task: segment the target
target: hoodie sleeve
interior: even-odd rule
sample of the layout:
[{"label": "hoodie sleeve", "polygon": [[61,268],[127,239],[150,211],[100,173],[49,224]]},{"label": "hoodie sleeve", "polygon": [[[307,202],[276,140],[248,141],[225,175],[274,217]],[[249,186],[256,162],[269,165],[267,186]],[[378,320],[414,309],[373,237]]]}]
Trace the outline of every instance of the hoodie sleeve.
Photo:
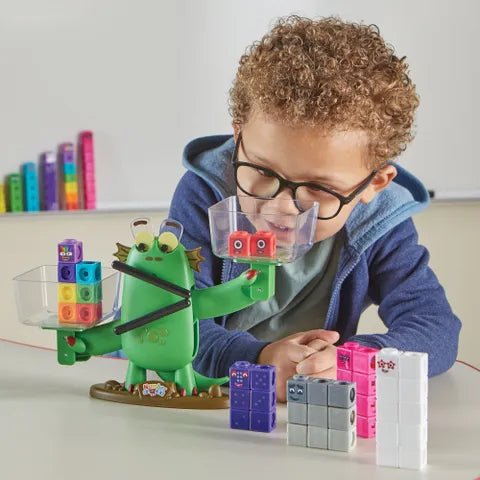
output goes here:
[{"label": "hoodie sleeve", "polygon": [[[194,173],[189,171],[181,179],[174,194],[169,212],[169,217],[182,223],[184,232],[181,242],[187,249],[201,247],[201,253],[205,260],[200,263],[200,272],[195,272],[195,281],[197,289],[208,287],[221,283],[223,261],[214,255],[211,248],[208,214],[208,207],[221,200],[220,196],[202,179]],[[252,335],[246,332],[228,330],[216,323],[214,319],[205,319],[200,321],[200,337],[199,350],[194,363],[195,369],[201,374],[212,377],[219,377],[228,375],[229,368],[235,361],[246,360],[255,363],[261,350],[267,343],[256,340]]]},{"label": "hoodie sleeve", "polygon": [[388,329],[387,334],[357,335],[352,340],[379,348],[394,347],[402,350],[425,352],[429,354],[429,376],[439,374],[449,369],[456,360],[461,322],[452,311],[443,289],[434,273],[428,265],[429,254],[426,248],[418,244],[418,235],[412,220],[408,219],[397,226],[379,242],[372,247],[369,257],[369,272],[370,276],[369,295],[373,302],[379,306],[379,315]]}]

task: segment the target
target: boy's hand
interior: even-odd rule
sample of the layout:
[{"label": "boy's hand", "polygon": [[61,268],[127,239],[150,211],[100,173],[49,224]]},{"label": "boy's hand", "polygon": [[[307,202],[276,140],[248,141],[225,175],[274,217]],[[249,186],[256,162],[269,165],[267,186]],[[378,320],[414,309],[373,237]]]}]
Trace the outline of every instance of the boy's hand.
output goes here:
[{"label": "boy's hand", "polygon": [[[320,376],[331,374],[328,370],[331,368],[332,352],[335,356],[335,351],[333,345],[339,338],[338,332],[319,329],[313,330],[294,334],[278,341],[272,343],[263,348],[257,360],[258,364],[268,364],[275,365],[277,370],[277,400],[283,403],[286,399],[286,381],[291,377],[297,373],[302,373],[298,371],[299,364],[303,364],[302,369]],[[324,371],[317,370],[323,366]],[[319,352],[320,348],[324,350]]]},{"label": "boy's hand", "polygon": [[319,339],[315,339],[307,345],[317,351],[297,365],[296,370],[298,374],[307,375],[313,377],[327,378],[336,379],[336,365],[337,361],[336,354],[336,347],[330,343]]}]

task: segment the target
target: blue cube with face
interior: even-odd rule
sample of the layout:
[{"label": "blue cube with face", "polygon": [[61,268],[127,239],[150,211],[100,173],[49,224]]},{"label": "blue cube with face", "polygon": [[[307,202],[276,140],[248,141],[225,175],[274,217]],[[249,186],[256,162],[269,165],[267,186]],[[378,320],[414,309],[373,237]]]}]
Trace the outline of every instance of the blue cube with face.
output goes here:
[{"label": "blue cube with face", "polygon": [[251,386],[252,390],[262,391],[266,391],[270,392],[276,390],[276,370],[275,366],[271,365],[252,365],[251,370]]},{"label": "blue cube with face", "polygon": [[309,377],[304,375],[295,375],[287,381],[287,402],[302,403],[307,403],[307,386]]},{"label": "blue cube with face", "polygon": [[251,370],[252,364],[246,361],[240,361],[235,363],[229,368],[230,386],[231,390],[235,389],[250,390],[251,386],[251,380],[250,382],[251,374]]}]

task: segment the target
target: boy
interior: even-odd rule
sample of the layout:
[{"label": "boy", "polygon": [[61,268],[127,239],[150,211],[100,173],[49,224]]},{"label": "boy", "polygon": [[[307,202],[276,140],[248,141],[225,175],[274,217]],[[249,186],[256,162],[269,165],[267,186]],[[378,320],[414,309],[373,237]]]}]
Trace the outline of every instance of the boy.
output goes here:
[{"label": "boy", "polygon": [[[227,375],[229,366],[238,360],[277,365],[277,393],[279,401],[285,399],[285,380],[295,373],[326,377],[335,377],[336,352],[334,344],[351,340],[370,346],[429,352],[429,375],[441,373],[451,366],[456,359],[460,322],[452,312],[442,288],[428,265],[428,251],[417,243],[417,234],[410,216],[428,205],[428,195],[422,184],[403,168],[393,165],[392,160],[402,152],[412,137],[411,131],[418,98],[408,75],[406,60],[397,58],[381,37],[376,27],[344,22],[335,18],[312,20],[293,16],[282,20],[243,56],[230,95],[230,109],[233,119],[233,136],[216,136],[193,140],[184,151],[184,164],[189,171],[182,178],[174,195],[169,216],[181,222],[186,230],[181,242],[188,248],[201,246],[204,258],[195,284],[201,288],[224,282],[239,275],[247,266],[216,258],[211,251],[207,208],[231,194],[317,200],[320,205],[314,246],[305,256],[276,270],[276,295],[271,299],[225,317],[200,322],[200,347],[195,366],[198,371],[212,377]],[[379,305],[379,314],[388,329],[386,334],[355,335],[361,312],[372,303]]]}]

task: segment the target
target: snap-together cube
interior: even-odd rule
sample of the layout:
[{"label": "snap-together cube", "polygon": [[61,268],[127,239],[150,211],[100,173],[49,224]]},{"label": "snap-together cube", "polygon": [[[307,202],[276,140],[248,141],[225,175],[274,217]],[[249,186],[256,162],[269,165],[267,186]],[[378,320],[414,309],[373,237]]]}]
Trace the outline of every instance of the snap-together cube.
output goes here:
[{"label": "snap-together cube", "polygon": [[76,294],[76,303],[97,303],[101,302],[102,298],[102,291],[101,282],[95,282],[97,283],[85,284],[77,283]]},{"label": "snap-together cube", "polygon": [[83,242],[75,239],[66,239],[59,243],[58,244],[58,263],[71,263],[75,264],[83,260]]},{"label": "snap-together cube", "polygon": [[246,231],[242,231],[240,230],[232,232],[229,236],[228,243],[228,252],[229,256],[236,257],[246,257],[250,256],[250,234]]},{"label": "snap-together cube", "polygon": [[76,284],[72,283],[58,283],[58,303],[76,303]]},{"label": "snap-together cube", "polygon": [[269,231],[262,231],[260,230],[250,236],[250,255],[254,256],[265,257],[275,257],[276,253],[276,237],[274,233]]},{"label": "snap-together cube", "polygon": [[75,264],[71,263],[58,263],[57,267],[58,277],[58,282],[72,283],[76,283],[76,271]]},{"label": "snap-together cube", "polygon": [[83,261],[76,264],[76,275],[77,283],[88,284],[102,281],[101,280],[101,266],[100,262],[96,261]]}]

